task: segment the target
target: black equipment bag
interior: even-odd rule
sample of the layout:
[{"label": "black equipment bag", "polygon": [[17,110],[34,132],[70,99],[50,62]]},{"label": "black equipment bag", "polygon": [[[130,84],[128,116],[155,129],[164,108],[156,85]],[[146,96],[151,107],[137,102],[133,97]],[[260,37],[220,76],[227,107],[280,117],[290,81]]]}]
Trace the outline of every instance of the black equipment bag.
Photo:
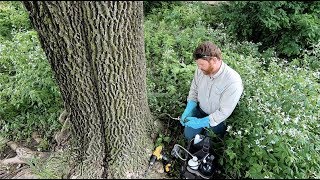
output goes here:
[{"label": "black equipment bag", "polygon": [[192,155],[197,157],[200,162],[198,169],[193,169],[189,166],[188,165],[188,161],[193,157],[186,153],[185,154],[185,158],[186,160],[181,168],[180,174],[180,178],[183,179],[212,179],[215,171],[215,166],[214,168],[213,161],[214,157],[210,150],[211,144],[210,138],[202,135],[199,136],[203,139],[201,141],[196,144],[194,144],[194,139],[188,142],[188,147],[187,149]]}]

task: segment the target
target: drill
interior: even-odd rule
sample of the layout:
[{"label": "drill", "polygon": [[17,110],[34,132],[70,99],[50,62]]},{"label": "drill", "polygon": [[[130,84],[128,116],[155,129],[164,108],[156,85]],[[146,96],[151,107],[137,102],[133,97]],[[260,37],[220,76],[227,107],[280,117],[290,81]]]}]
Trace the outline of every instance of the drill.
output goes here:
[{"label": "drill", "polygon": [[149,166],[145,174],[146,176],[147,171],[152,168],[156,161],[158,160],[162,160],[164,167],[165,172],[167,172],[168,173],[171,169],[171,164],[169,158],[162,153],[162,149],[163,147],[161,145],[157,147],[153,152],[150,158],[149,165]]}]

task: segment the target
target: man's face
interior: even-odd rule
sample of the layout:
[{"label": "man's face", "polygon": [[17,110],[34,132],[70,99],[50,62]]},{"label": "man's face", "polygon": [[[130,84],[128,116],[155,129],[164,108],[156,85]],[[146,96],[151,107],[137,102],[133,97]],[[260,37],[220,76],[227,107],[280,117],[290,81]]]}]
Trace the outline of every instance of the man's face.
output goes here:
[{"label": "man's face", "polygon": [[202,71],[205,75],[209,75],[213,73],[215,69],[215,63],[212,57],[210,60],[200,59],[196,60],[196,61],[198,68],[202,70]]}]

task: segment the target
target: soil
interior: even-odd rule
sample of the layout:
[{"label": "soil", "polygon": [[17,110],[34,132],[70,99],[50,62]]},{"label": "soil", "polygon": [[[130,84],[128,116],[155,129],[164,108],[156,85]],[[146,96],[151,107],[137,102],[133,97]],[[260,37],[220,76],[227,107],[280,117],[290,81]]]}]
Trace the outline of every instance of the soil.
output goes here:
[{"label": "soil", "polygon": [[[29,166],[25,164],[16,164],[4,165],[0,164],[0,179],[37,179],[35,175],[33,175]],[[8,146],[5,146],[0,152],[0,160],[11,158],[15,157],[17,153]],[[18,144],[31,149],[34,150],[36,149],[35,144],[37,143],[33,142],[28,143],[26,142],[18,142]]]}]

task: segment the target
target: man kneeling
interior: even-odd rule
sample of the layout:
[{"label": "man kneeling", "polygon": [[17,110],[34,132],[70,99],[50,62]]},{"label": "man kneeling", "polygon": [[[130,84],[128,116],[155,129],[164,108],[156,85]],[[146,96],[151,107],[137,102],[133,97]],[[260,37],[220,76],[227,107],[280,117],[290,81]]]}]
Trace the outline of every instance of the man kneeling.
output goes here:
[{"label": "man kneeling", "polygon": [[211,128],[213,132],[220,136],[224,135],[226,131],[226,126],[225,121],[231,114],[234,110],[238,102],[243,91],[243,86],[241,78],[239,74],[225,63],[222,60],[221,50],[217,46],[210,42],[204,42],[197,47],[193,53],[193,57],[198,67],[195,72],[187,99],[187,105],[180,119],[180,123],[185,126],[184,133],[185,138],[189,141],[197,134],[200,134],[205,127]]}]

